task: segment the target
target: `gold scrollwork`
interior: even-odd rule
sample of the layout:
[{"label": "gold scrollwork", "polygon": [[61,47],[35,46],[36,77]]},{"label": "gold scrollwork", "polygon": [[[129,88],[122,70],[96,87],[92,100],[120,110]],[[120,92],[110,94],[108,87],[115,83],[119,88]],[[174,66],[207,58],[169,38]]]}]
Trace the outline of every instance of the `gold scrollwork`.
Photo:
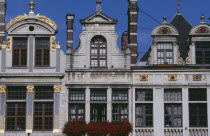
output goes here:
[{"label": "gold scrollwork", "polygon": [[192,50],[192,45],[190,45],[189,48],[190,48],[188,53],[188,57],[186,59],[186,64],[191,64],[192,62],[192,58],[191,54]]},{"label": "gold scrollwork", "polygon": [[202,81],[202,75],[200,74],[196,74],[198,75],[193,75],[193,81]]},{"label": "gold scrollwork", "polygon": [[168,81],[177,81],[177,75],[168,75]]},{"label": "gold scrollwork", "polygon": [[148,77],[150,76],[146,75],[140,75],[140,79],[138,80],[143,81],[148,81]]},{"label": "gold scrollwork", "polygon": [[60,92],[61,90],[61,86],[60,85],[56,85],[55,87],[54,85],[54,92]]},{"label": "gold scrollwork", "polygon": [[17,22],[22,20],[28,17],[27,16],[26,14],[22,14],[24,15],[20,15],[15,18],[11,20],[10,21],[6,26],[6,30],[7,29],[11,26]]},{"label": "gold scrollwork", "polygon": [[178,60],[177,64],[182,64],[183,62],[183,58],[182,60],[181,54],[179,50],[179,46],[177,44],[176,46],[177,48]]},{"label": "gold scrollwork", "polygon": [[0,93],[5,93],[6,91],[6,86],[4,85],[0,85]]},{"label": "gold scrollwork", "polygon": [[54,36],[51,37],[52,43],[51,41],[52,46],[52,50],[60,49],[61,45],[60,47],[60,42],[56,43],[55,39],[56,41],[56,37]]},{"label": "gold scrollwork", "polygon": [[28,85],[27,88],[27,92],[34,92],[34,86],[32,85]]},{"label": "gold scrollwork", "polygon": [[50,25],[55,29],[57,29],[57,27],[56,23],[49,18],[48,18],[45,16],[38,14],[36,15],[37,19],[41,20],[49,24]]},{"label": "gold scrollwork", "polygon": [[7,38],[8,40],[6,44],[7,45],[3,45],[2,48],[4,48],[8,50],[10,50],[11,46],[11,40],[12,40],[11,36],[8,36]]}]

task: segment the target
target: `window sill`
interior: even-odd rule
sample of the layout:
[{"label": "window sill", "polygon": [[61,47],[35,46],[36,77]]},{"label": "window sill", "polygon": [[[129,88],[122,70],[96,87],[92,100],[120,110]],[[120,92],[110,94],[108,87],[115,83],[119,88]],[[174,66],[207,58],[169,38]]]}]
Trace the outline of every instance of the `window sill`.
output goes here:
[{"label": "window sill", "polygon": [[8,67],[5,69],[28,69],[30,67]]},{"label": "window sill", "polygon": [[52,67],[48,66],[50,67],[34,67],[34,69],[55,69],[57,67]]}]

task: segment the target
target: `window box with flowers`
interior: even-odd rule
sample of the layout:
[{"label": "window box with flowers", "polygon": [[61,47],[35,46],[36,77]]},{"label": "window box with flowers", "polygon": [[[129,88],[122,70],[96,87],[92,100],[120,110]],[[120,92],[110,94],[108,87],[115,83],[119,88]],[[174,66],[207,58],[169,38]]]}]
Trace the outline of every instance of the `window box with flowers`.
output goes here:
[{"label": "window box with flowers", "polygon": [[64,128],[62,133],[66,135],[67,136],[84,136],[86,131],[87,124],[86,121],[78,120],[72,120],[74,121],[70,121],[65,124]]}]

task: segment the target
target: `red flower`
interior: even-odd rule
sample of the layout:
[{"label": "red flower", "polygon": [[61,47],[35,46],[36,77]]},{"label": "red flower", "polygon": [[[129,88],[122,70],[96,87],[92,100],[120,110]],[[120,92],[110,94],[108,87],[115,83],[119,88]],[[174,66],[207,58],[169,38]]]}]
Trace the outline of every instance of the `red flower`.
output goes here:
[{"label": "red flower", "polygon": [[67,135],[68,136],[77,136],[84,135],[86,131],[87,124],[86,121],[76,120],[72,120],[74,121],[70,121],[65,124],[64,128],[62,133]]}]

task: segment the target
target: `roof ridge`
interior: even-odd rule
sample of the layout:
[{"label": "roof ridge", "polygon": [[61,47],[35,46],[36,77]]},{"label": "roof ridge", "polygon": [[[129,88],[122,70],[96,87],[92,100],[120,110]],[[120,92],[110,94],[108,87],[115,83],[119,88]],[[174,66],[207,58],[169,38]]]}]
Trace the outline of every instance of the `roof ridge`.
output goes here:
[{"label": "roof ridge", "polygon": [[186,16],[184,16],[180,13],[176,13],[176,14],[171,20],[169,24],[171,24],[171,23],[175,18],[177,16],[181,16],[187,21],[185,22],[189,22],[187,23],[193,27],[193,25],[184,17]]}]

